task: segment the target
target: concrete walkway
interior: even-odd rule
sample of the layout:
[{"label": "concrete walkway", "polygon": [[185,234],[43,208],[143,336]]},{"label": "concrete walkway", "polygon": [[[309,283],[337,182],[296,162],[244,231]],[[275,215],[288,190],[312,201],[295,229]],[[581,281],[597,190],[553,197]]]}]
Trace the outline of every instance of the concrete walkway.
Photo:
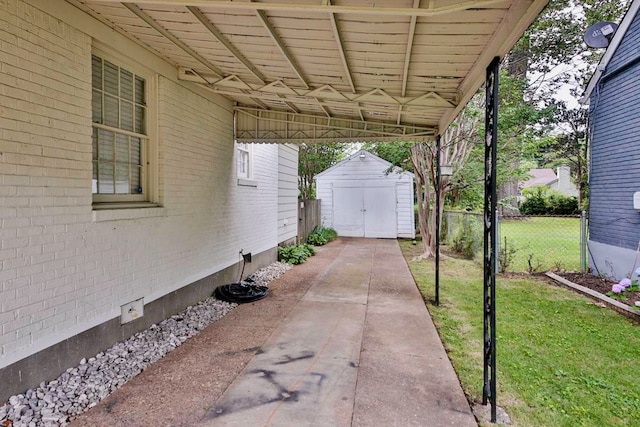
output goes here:
[{"label": "concrete walkway", "polygon": [[317,255],[272,283],[270,297],[256,303],[242,305],[127,384],[77,420],[72,425],[144,426],[148,425],[223,426],[477,426],[475,420],[396,241],[367,239],[340,239],[320,249]]}]

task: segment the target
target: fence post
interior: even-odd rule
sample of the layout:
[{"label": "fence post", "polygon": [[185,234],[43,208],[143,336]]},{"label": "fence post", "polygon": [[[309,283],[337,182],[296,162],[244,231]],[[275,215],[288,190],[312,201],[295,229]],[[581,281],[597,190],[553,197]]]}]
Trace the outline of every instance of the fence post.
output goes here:
[{"label": "fence post", "polygon": [[580,264],[581,272],[585,274],[587,267],[587,215],[586,211],[581,211],[580,232]]}]

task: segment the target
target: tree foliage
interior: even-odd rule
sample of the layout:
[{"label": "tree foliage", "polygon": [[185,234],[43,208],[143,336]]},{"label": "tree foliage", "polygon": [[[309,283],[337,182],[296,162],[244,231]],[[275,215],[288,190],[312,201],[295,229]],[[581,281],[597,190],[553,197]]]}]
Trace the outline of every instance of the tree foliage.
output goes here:
[{"label": "tree foliage", "polygon": [[314,179],[316,175],[334,165],[345,157],[349,144],[341,143],[331,143],[321,144],[304,144],[299,148],[298,167],[298,175],[299,197],[302,199],[311,199],[315,198],[315,186]]}]

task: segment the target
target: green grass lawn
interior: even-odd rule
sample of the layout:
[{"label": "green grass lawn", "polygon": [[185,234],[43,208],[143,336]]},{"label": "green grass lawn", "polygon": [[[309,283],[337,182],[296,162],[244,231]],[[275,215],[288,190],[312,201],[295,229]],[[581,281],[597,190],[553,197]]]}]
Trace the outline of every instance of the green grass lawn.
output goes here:
[{"label": "green grass lawn", "polygon": [[[521,278],[499,278],[497,293],[497,345],[498,403],[508,411],[514,426],[640,426],[640,377],[638,367],[640,351],[640,326],[609,309],[596,306],[593,301],[566,289],[550,285],[541,279],[525,276]],[[480,402],[482,390],[482,267],[472,261],[449,258],[441,262],[440,307],[427,304],[466,393],[471,402]],[[425,300],[433,300],[433,264],[432,260],[416,262],[410,260],[420,253],[420,247],[401,241],[402,249]]]},{"label": "green grass lawn", "polygon": [[500,245],[504,245],[504,239],[507,238],[507,245],[512,246],[516,249],[512,263],[507,270],[520,272],[529,270],[529,259],[531,255],[531,264],[538,271],[546,271],[553,268],[557,268],[580,271],[580,218],[536,217],[531,217],[526,219],[510,220],[503,219],[500,223]]}]

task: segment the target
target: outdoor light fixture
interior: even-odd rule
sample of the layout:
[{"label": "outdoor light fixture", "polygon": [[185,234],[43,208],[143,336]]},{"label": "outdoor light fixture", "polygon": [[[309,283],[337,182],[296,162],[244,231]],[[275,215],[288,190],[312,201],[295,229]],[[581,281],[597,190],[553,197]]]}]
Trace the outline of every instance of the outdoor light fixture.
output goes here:
[{"label": "outdoor light fixture", "polygon": [[359,156],[360,160],[364,160],[366,156],[364,153],[361,153]]}]

